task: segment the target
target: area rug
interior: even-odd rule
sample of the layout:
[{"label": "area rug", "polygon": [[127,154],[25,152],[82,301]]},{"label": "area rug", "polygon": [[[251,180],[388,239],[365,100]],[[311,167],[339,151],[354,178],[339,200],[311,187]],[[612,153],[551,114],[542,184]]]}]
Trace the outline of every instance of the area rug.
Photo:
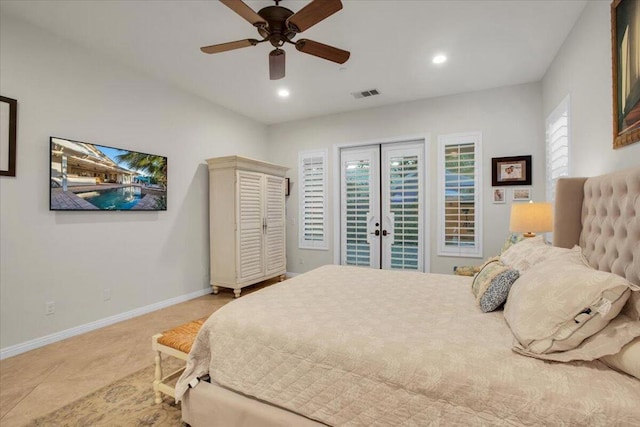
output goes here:
[{"label": "area rug", "polygon": [[[171,426],[178,427],[187,425],[182,423],[180,405],[175,405],[173,398],[163,395],[163,402],[155,405],[152,384],[154,376],[154,366],[152,365],[100,389],[55,411],[36,419],[26,426],[39,426],[56,427],[60,426],[89,427],[99,426],[120,427],[149,426]],[[168,373],[180,367],[178,360],[170,358],[163,360],[163,367]]]}]

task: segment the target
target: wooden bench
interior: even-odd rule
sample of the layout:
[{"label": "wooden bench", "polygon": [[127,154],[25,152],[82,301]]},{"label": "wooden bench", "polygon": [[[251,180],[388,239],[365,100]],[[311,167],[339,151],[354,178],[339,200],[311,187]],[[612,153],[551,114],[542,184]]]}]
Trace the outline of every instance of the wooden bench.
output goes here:
[{"label": "wooden bench", "polygon": [[155,359],[155,378],[153,382],[153,387],[155,394],[155,403],[162,403],[162,393],[175,398],[174,386],[168,385],[170,381],[181,375],[185,368],[183,367],[163,377],[162,362],[162,356],[163,354],[177,358],[181,360],[186,361],[189,352],[199,330],[207,317],[189,322],[166,331],[160,334],[157,334],[152,337],[152,349],[156,352]]}]

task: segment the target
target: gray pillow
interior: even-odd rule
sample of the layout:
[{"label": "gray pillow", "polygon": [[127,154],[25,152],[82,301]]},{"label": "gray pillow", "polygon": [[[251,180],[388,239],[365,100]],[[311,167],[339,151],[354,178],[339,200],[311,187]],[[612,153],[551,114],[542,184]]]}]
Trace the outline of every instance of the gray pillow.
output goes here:
[{"label": "gray pillow", "polygon": [[494,278],[492,280],[489,286],[479,301],[480,307],[483,312],[490,312],[496,310],[505,303],[512,285],[519,277],[519,272],[514,269],[509,269],[499,274]]}]

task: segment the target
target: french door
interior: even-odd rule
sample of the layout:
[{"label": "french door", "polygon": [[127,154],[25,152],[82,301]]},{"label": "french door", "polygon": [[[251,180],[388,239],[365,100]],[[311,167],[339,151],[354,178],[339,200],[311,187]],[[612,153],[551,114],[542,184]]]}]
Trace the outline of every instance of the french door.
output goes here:
[{"label": "french door", "polygon": [[341,149],[341,264],[388,269],[404,269],[424,271],[424,242],[426,238],[424,220],[424,146],[422,142],[412,142],[375,145]]}]

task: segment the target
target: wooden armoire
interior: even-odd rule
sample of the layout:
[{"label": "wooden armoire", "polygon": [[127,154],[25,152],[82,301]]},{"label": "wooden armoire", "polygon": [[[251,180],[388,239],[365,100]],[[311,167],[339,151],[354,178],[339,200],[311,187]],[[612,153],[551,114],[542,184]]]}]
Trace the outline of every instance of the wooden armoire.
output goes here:
[{"label": "wooden armoire", "polygon": [[256,160],[238,156],[227,156],[207,160],[209,172],[210,254],[210,280],[214,295],[218,293],[220,287],[233,288],[235,297],[239,297],[242,288],[277,276],[283,279],[286,272],[285,205],[285,181],[284,176],[288,168]]}]

